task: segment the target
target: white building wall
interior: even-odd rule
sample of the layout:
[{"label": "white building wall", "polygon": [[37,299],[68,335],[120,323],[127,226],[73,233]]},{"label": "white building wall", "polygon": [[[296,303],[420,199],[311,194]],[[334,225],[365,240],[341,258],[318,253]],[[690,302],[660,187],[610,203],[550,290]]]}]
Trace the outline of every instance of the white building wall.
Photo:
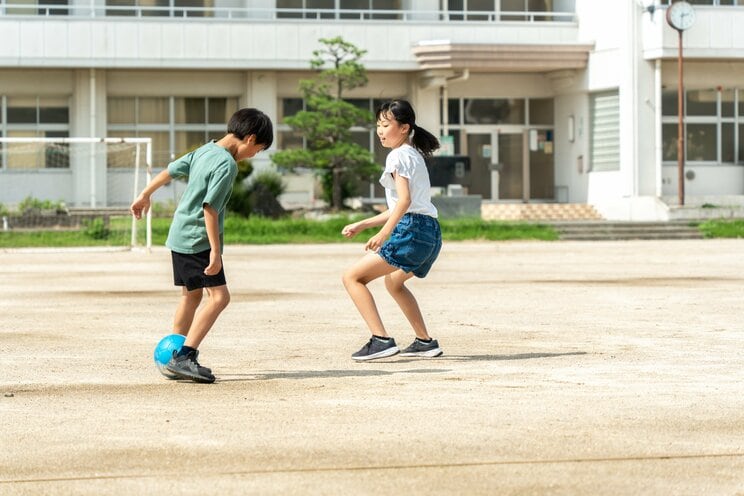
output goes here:
[{"label": "white building wall", "polygon": [[544,44],[576,42],[576,28],[574,24],[556,25],[546,28],[538,23],[506,25],[454,23],[431,22],[391,23],[355,21],[318,23],[306,22],[205,21],[166,22],[151,18],[134,20],[125,17],[94,20],[83,18],[57,18],[21,19],[6,17],[0,19],[0,67],[53,67],[146,68],[253,69],[293,69],[306,70],[313,50],[320,48],[319,39],[340,36],[359,47],[366,48],[365,64],[369,70],[418,70],[417,64],[409,47],[423,40],[449,40],[455,43],[537,43]]},{"label": "white building wall", "polygon": [[[587,190],[586,201],[594,205],[608,219],[649,220],[666,217],[666,210],[657,199],[661,178],[657,149],[657,107],[654,62],[644,59],[643,20],[644,12],[637,2],[601,2],[585,0],[577,2],[577,13],[584,22],[580,22],[579,35],[582,39],[595,40],[595,49],[589,56],[586,85],[587,97],[593,92],[616,89],[619,93],[620,109],[620,165],[617,171],[591,171],[591,157],[588,143],[582,143],[590,172],[585,182]],[[588,131],[591,125],[586,107],[584,116]]]},{"label": "white building wall", "polygon": [[[469,79],[453,83],[448,89],[449,98],[553,97],[555,102],[555,185],[567,187],[569,202],[591,202],[610,218],[657,218],[665,215],[655,198],[676,196],[677,164],[660,163],[659,86],[676,87],[677,33],[666,24],[662,7],[649,16],[635,0],[575,0],[579,24],[503,23],[447,23],[431,20],[425,11],[439,9],[440,0],[403,0],[403,7],[417,11],[414,22],[393,22],[268,20],[274,0],[218,0],[217,7],[253,9],[240,20],[226,18],[235,12],[219,11],[223,19],[198,20],[111,18],[24,18],[8,16],[0,17],[0,95],[72,95],[70,131],[72,136],[106,135],[106,97],[111,96],[195,96],[238,96],[241,104],[262,108],[276,123],[280,98],[297,97],[297,80],[308,76],[308,62],[319,38],[340,36],[368,51],[363,61],[370,72],[370,85],[350,93],[349,97],[376,98],[409,97],[417,108],[419,124],[435,132],[439,123],[439,88],[422,86],[419,67],[409,47],[423,40],[447,40],[455,44],[534,44],[593,43],[586,70],[536,74],[471,73]],[[744,9],[695,6],[698,15],[695,25],[685,34],[686,88],[744,87],[744,26]],[[592,92],[617,89],[620,97],[620,170],[592,173],[589,146],[589,97]],[[92,197],[89,177],[73,179],[71,171],[46,170],[30,172],[2,171],[2,196],[22,199],[33,184],[35,197],[69,197],[82,204],[106,199]],[[687,164],[686,170],[695,175],[685,183],[689,197],[744,194],[744,166]],[[73,7],[84,11],[92,6],[103,15],[103,0],[75,0]],[[100,191],[107,172],[104,164],[89,164],[95,169],[94,186]],[[258,168],[268,164],[267,154],[255,160]],[[573,141],[569,140],[568,119],[573,116]]]},{"label": "white building wall", "polygon": [[[589,161],[589,143],[587,131],[589,110],[586,93],[562,88],[555,98],[555,183],[557,187],[566,187],[568,194],[567,203],[588,203],[589,175],[588,169]],[[566,83],[573,87],[574,81],[587,73],[576,75]],[[573,131],[573,143],[568,137]],[[573,129],[569,130],[569,124],[573,124]]]}]

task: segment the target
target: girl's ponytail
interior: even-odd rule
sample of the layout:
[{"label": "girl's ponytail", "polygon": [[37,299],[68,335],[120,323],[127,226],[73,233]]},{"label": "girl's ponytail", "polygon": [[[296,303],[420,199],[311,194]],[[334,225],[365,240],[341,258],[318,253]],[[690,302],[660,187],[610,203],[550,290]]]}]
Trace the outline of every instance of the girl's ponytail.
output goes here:
[{"label": "girl's ponytail", "polygon": [[412,144],[417,150],[419,150],[424,157],[429,157],[436,150],[440,147],[439,140],[430,132],[419,126],[415,125],[412,127],[413,133],[411,138]]},{"label": "girl's ponytail", "polygon": [[405,100],[393,100],[384,103],[377,109],[376,116],[377,120],[384,116],[391,114],[396,121],[401,124],[408,124],[410,128],[409,134],[413,147],[417,149],[424,157],[429,157],[434,151],[440,147],[439,141],[435,136],[425,129],[415,124],[415,113],[410,103]]}]

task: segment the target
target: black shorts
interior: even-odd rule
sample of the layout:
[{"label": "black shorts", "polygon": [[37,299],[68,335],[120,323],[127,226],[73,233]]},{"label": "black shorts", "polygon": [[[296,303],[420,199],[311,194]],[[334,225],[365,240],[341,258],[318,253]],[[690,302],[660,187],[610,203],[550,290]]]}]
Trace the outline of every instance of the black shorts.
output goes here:
[{"label": "black shorts", "polygon": [[204,270],[209,264],[210,249],[202,252],[194,254],[183,254],[172,251],[172,257],[174,280],[175,286],[185,286],[188,291],[192,291],[201,288],[222,286],[226,284],[226,280],[223,266],[217,274],[209,276],[204,274]]}]

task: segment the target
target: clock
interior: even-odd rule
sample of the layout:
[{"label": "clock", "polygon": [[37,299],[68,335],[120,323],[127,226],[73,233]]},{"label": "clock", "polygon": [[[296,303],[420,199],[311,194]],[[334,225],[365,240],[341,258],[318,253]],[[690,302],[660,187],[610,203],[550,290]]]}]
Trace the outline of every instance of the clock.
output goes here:
[{"label": "clock", "polygon": [[666,19],[671,27],[679,31],[683,31],[691,27],[695,20],[695,12],[691,4],[686,1],[676,1],[669,6],[666,13]]}]

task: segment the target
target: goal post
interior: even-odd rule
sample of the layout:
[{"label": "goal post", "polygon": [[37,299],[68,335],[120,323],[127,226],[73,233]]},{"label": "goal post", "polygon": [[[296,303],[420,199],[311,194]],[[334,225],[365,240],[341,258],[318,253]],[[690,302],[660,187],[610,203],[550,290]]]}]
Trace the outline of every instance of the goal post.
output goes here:
[{"label": "goal post", "polygon": [[[128,233],[121,243],[132,248],[142,244],[149,251],[152,245],[152,210],[145,216],[143,234],[134,218],[128,214],[128,207],[139,192],[152,178],[152,139],[136,137],[113,137],[99,138],[81,137],[59,138],[24,137],[0,137],[0,182],[4,186],[0,192],[0,204],[8,205],[28,203],[26,199],[64,203],[70,217],[93,219],[97,217],[116,220],[109,227],[120,231],[125,224],[129,225]],[[117,240],[121,239],[122,232],[118,232]]]}]

